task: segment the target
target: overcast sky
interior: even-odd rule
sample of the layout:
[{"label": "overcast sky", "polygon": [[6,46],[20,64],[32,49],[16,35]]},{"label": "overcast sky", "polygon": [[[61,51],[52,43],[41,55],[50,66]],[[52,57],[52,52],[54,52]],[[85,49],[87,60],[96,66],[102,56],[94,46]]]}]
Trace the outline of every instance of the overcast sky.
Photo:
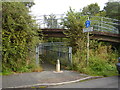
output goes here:
[{"label": "overcast sky", "polygon": [[98,3],[98,6],[99,4],[101,11],[105,5],[106,2],[107,4],[108,0],[34,0],[35,4],[31,9],[33,15],[36,16],[47,14],[46,15],[53,13],[54,14],[62,14],[68,11],[70,6],[71,7],[73,8],[71,9],[75,9],[77,11],[81,11],[79,10],[86,6],[92,3]]}]

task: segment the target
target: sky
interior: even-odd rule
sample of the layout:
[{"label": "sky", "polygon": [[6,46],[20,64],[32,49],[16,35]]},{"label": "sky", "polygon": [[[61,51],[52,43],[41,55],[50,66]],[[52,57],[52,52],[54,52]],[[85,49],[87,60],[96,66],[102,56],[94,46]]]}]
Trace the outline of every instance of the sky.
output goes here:
[{"label": "sky", "polygon": [[71,8],[77,10],[75,11],[80,11],[80,9],[84,9],[82,8],[92,3],[98,3],[98,5],[99,5],[101,10],[103,10],[104,6],[106,5],[104,4],[108,2],[108,0],[34,0],[35,4],[31,9],[32,12],[31,13],[32,15],[37,16],[44,15],[48,15],[53,13],[54,14],[62,14],[66,13],[69,9],[70,6]]}]

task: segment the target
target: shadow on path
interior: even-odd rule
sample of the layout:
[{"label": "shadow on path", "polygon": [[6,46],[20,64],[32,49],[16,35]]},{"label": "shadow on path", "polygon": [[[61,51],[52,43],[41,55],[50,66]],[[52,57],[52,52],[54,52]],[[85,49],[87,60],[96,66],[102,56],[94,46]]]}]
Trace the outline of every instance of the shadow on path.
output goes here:
[{"label": "shadow on path", "polygon": [[[41,65],[43,69],[43,71],[55,71],[56,69],[56,65],[49,63],[51,62],[44,61]],[[60,68],[61,70],[65,70],[65,67],[61,65]],[[67,70],[67,69],[66,68],[66,70]]]},{"label": "shadow on path", "polygon": [[48,63],[50,62],[44,61],[41,65],[44,71],[55,71],[56,67],[55,65]]}]

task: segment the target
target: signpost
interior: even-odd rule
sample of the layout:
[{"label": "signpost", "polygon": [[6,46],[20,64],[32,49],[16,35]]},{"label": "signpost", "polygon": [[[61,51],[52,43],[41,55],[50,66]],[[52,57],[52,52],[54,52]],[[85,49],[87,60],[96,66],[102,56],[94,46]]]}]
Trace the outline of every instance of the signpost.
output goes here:
[{"label": "signpost", "polygon": [[86,28],[88,28],[90,25],[90,20],[87,20],[85,23]]},{"label": "signpost", "polygon": [[84,32],[89,32],[93,31],[93,27],[89,27],[87,28],[83,28],[83,32],[86,33]]},{"label": "signpost", "polygon": [[87,37],[87,54],[86,65],[88,65],[89,57],[89,32],[92,31],[93,31],[93,27],[90,27],[91,22],[89,21],[91,20],[87,20],[85,23],[86,28],[83,29],[83,32],[88,32]]}]

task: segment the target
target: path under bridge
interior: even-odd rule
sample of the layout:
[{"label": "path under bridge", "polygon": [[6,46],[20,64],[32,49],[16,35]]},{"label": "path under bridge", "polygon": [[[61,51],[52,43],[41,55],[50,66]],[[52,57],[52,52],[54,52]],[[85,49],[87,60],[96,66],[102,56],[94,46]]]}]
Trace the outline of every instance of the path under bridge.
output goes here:
[{"label": "path under bridge", "polygon": [[39,67],[39,63],[43,63],[48,62],[49,63],[56,64],[56,62],[59,58],[61,64],[64,66],[68,66],[72,65],[72,47],[68,47],[66,43],[62,42],[49,42],[47,43],[38,43],[40,44],[36,46],[36,63]]}]

